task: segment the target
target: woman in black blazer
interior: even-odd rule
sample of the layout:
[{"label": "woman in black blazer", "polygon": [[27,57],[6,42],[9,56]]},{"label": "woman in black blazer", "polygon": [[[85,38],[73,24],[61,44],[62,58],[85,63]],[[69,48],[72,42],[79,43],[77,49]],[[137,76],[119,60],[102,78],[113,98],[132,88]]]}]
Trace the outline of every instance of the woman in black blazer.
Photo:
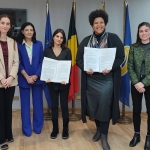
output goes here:
[{"label": "woman in black blazer", "polygon": [[[70,85],[70,83],[66,84],[65,81],[62,81],[62,83],[54,83],[49,79],[46,81],[48,85],[52,103],[52,109],[51,107],[52,112],[52,116],[53,130],[50,136],[53,140],[54,139],[56,138],[58,133],[59,133],[58,124],[58,107],[59,95],[60,97],[60,102],[62,111],[63,123],[63,128],[62,137],[63,139],[67,139],[69,137],[68,130],[69,117],[68,108],[68,97]],[[57,29],[53,34],[53,35],[50,45],[51,43],[51,47],[44,50],[44,57],[46,57],[57,60],[71,60],[71,52],[66,46],[66,37],[64,31],[61,29]]]}]

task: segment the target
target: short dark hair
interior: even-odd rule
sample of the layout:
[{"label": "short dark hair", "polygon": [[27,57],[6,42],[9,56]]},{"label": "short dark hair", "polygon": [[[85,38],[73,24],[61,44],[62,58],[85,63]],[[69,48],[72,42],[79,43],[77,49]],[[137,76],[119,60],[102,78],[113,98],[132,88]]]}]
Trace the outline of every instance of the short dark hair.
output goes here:
[{"label": "short dark hair", "polygon": [[67,48],[66,43],[66,37],[65,33],[63,29],[56,29],[53,34],[52,37],[51,42],[50,40],[50,44],[53,48],[54,46],[54,42],[53,38],[56,34],[61,33],[63,36],[63,41],[61,45],[61,48]]},{"label": "short dark hair", "polygon": [[103,18],[104,20],[105,25],[107,25],[108,21],[108,14],[103,10],[94,10],[96,11],[92,11],[89,15],[89,22],[92,27],[93,24],[95,19],[99,17]]},{"label": "short dark hair", "polygon": [[150,28],[150,23],[146,22],[143,22],[138,25],[137,35],[136,44],[135,42],[134,46],[140,46],[141,42],[141,40],[139,36],[139,30],[142,26],[146,26]]},{"label": "short dark hair", "polygon": [[10,21],[10,27],[11,27],[7,33],[8,38],[9,37],[12,37],[12,25],[10,16],[6,14],[1,14],[0,16],[0,20],[3,18],[8,18]]},{"label": "short dark hair", "polygon": [[18,35],[16,40],[17,40],[18,43],[19,41],[20,45],[23,41],[24,38],[25,40],[24,33],[23,35],[22,30],[26,29],[25,28],[25,27],[30,26],[32,26],[34,33],[33,32],[32,42],[35,43],[36,43],[36,33],[35,28],[33,24],[29,22],[25,22],[21,27],[21,28]]}]

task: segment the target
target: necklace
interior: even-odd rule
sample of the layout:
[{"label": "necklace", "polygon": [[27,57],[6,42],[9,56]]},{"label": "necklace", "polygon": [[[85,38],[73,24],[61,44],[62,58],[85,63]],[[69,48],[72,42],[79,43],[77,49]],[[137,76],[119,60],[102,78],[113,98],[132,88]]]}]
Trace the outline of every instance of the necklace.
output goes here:
[{"label": "necklace", "polygon": [[53,51],[56,57],[59,56],[62,50],[61,48],[54,48],[53,46]]}]

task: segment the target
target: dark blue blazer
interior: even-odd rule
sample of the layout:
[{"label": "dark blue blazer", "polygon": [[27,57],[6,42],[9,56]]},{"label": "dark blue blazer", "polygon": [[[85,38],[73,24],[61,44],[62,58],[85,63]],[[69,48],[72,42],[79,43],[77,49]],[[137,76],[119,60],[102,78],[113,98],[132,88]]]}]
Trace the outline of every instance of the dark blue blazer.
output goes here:
[{"label": "dark blue blazer", "polygon": [[[32,64],[30,64],[29,58],[27,52],[25,45],[26,44],[22,44],[18,43],[19,60],[20,61],[18,75],[18,85],[21,87],[28,88],[32,85],[36,85],[43,84],[43,81],[40,81],[40,78],[42,66],[43,56],[43,47],[41,42],[39,41],[35,42],[37,43],[33,43],[32,58]],[[33,84],[28,84],[28,83],[24,77],[21,73],[22,69],[23,71],[24,69],[29,76],[33,75],[37,75],[39,77],[35,83]]]}]

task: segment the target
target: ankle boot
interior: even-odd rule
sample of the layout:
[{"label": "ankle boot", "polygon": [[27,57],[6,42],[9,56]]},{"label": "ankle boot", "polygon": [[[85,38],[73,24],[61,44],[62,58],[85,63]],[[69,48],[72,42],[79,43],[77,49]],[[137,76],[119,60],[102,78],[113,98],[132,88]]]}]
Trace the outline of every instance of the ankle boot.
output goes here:
[{"label": "ankle boot", "polygon": [[63,126],[62,139],[68,139],[69,135],[68,131],[69,129],[68,130],[69,119],[63,119]]},{"label": "ankle boot", "polygon": [[100,140],[101,136],[100,127],[97,127],[97,132],[96,133],[93,137],[93,141],[95,142],[99,140]]},{"label": "ankle boot", "polygon": [[8,148],[8,144],[7,143],[3,143],[2,145],[1,143],[1,147],[0,145],[1,150],[7,150]]},{"label": "ankle boot", "polygon": [[110,147],[107,140],[107,135],[103,134],[101,134],[101,141],[103,149],[104,150],[110,150]]},{"label": "ankle boot", "polygon": [[140,134],[136,133],[135,133],[132,140],[130,142],[129,146],[132,147],[136,146],[138,142],[139,144],[140,140]]},{"label": "ankle boot", "polygon": [[146,136],[146,142],[145,140],[144,150],[150,150],[150,136]]},{"label": "ankle boot", "polygon": [[55,139],[56,138],[58,133],[59,133],[58,124],[58,119],[54,119],[56,120],[52,120],[53,125],[53,129],[51,134],[50,137],[51,139]]}]

